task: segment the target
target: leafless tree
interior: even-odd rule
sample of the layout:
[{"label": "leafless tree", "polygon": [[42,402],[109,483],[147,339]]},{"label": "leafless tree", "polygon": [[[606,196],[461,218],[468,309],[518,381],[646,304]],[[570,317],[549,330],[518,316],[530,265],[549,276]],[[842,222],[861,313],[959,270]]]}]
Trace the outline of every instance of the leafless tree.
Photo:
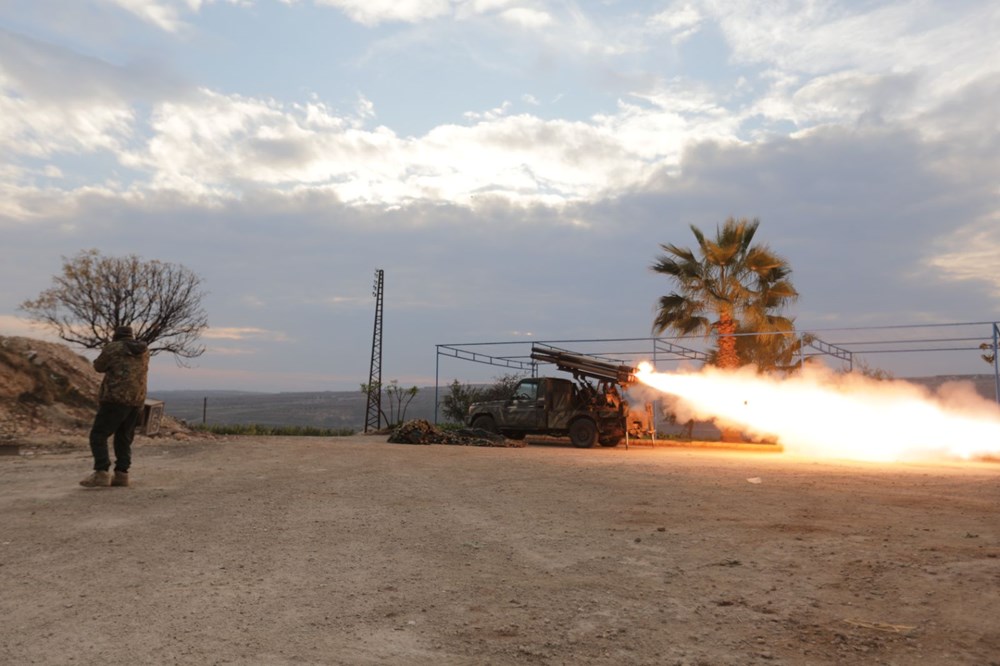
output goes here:
[{"label": "leafless tree", "polygon": [[[394,427],[401,425],[404,421],[407,407],[419,392],[419,388],[414,386],[406,390],[399,385],[398,380],[391,380],[387,386],[376,382],[374,386],[380,393],[384,393],[388,400],[389,410],[389,416],[379,407],[381,418],[385,419],[387,425]],[[371,385],[363,382],[360,386],[362,394],[369,394]]]},{"label": "leafless tree", "polygon": [[72,258],[63,257],[62,273],[53,277],[53,286],[41,292],[36,299],[23,302],[19,307],[31,318],[53,329],[62,340],[91,349],[101,347],[110,341],[116,326],[133,326],[136,339],[148,343],[151,353],[168,352],[181,359],[197,358],[206,350],[196,341],[209,323],[200,303],[204,295],[199,277],[184,266],[154,260],[146,261],[134,255],[123,257],[104,257],[95,249],[82,251]]}]

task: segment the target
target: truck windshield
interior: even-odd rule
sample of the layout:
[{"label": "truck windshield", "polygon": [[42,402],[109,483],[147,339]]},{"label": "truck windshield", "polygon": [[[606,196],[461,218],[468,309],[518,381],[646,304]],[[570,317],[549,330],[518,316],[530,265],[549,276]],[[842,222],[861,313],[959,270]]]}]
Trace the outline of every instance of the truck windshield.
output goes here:
[{"label": "truck windshield", "polygon": [[522,382],[516,387],[513,397],[514,400],[536,400],[538,393],[538,384],[535,382]]}]

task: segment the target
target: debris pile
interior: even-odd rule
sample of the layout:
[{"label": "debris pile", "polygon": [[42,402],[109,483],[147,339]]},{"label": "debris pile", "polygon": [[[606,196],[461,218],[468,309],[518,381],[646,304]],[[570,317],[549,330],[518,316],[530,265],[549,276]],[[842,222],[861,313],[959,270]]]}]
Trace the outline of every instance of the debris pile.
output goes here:
[{"label": "debris pile", "polygon": [[441,444],[467,446],[502,447],[522,447],[526,445],[523,440],[510,440],[501,435],[477,428],[464,428],[450,432],[440,430],[426,420],[416,419],[405,422],[394,430],[390,435],[387,441],[391,443],[414,444]]}]

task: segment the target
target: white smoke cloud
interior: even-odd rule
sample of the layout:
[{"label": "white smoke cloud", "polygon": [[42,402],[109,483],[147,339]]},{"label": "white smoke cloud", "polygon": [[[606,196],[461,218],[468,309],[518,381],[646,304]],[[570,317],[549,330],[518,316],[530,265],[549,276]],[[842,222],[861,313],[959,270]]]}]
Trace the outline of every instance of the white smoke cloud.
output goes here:
[{"label": "white smoke cloud", "polygon": [[757,437],[776,437],[786,452],[809,457],[837,458],[885,462],[934,459],[963,459],[1000,456],[1000,406],[980,397],[966,384],[948,383],[935,393],[922,386],[899,380],[878,380],[856,373],[834,373],[825,367],[806,367],[803,371],[784,378],[760,375],[751,367],[730,371],[708,367],[696,373],[640,373],[641,381],[677,398],[674,407],[680,420],[716,420],[721,426],[737,428]]}]

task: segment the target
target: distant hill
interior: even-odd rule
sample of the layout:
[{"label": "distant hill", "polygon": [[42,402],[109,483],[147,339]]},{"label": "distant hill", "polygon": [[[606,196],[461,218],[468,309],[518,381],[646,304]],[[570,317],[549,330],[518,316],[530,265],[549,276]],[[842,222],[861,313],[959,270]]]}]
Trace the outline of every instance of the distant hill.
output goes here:
[{"label": "distant hill", "polygon": [[[233,391],[182,391],[150,391],[149,398],[164,400],[166,413],[191,425],[205,422],[209,424],[254,424],[274,426],[308,426],[324,428],[364,430],[367,413],[367,397],[361,391],[327,392],[298,392],[264,393]],[[406,408],[405,415],[406,419],[419,418],[434,421],[434,387],[422,387]],[[382,410],[388,415],[390,406],[384,396]]]},{"label": "distant hill", "polygon": [[945,383],[954,382],[968,382],[972,384],[979,395],[989,400],[996,400],[996,377],[992,374],[980,374],[978,375],[940,375],[924,377],[902,378],[906,381],[923,385],[930,389],[935,391]]}]

